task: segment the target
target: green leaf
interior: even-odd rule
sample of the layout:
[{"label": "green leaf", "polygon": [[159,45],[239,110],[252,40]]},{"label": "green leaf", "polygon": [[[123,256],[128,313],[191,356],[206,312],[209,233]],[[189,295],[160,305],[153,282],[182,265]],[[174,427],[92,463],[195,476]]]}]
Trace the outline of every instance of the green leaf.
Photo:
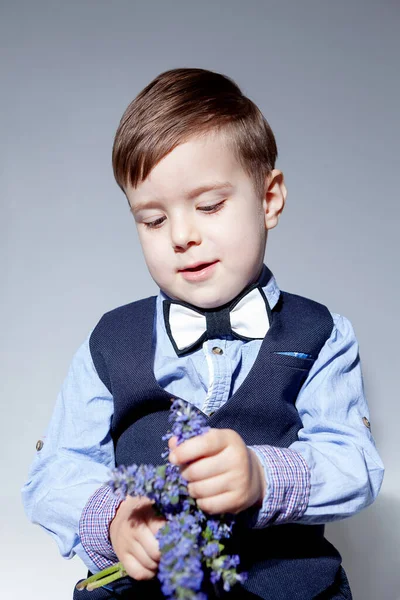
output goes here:
[{"label": "green leaf", "polygon": [[158,476],[165,477],[166,469],[167,465],[161,465],[156,468],[156,472]]}]

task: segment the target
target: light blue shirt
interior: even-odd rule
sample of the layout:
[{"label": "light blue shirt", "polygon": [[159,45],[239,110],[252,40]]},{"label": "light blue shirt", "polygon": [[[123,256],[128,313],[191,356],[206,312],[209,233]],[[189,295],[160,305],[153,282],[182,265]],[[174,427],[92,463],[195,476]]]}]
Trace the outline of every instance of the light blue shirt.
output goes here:
[{"label": "light blue shirt", "polygon": [[[308,506],[298,521],[304,523],[323,523],[351,516],[374,501],[382,483],[384,469],[369,428],[365,424],[370,417],[364,394],[358,347],[352,326],[346,318],[332,313],[334,328],[314,364],[297,398],[296,407],[303,424],[298,434],[298,440],[289,447],[303,456],[310,470],[311,484]],[[98,570],[81,545],[78,529],[81,513],[90,496],[109,479],[109,470],[115,466],[113,442],[110,433],[113,405],[113,397],[97,375],[89,349],[89,335],[75,355],[57,400],[53,414],[45,435],[43,448],[37,453],[22,491],[23,501],[27,515],[55,538],[61,554],[68,559],[77,553],[92,572]],[[244,381],[257,356],[262,340],[243,341],[234,339],[208,340],[197,351],[182,357],[177,356],[167,335],[163,319],[162,302],[165,296],[160,292],[157,298],[156,308],[154,373],[159,384],[173,395],[186,399],[208,414],[222,406]],[[272,309],[281,294],[273,276],[263,288]],[[223,354],[217,355],[210,350],[216,345],[223,349]]]}]

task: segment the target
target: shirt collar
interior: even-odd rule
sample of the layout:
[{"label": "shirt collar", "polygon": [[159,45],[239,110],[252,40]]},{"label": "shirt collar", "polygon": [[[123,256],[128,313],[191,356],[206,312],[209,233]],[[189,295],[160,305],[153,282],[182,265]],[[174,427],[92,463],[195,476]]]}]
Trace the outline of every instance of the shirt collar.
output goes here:
[{"label": "shirt collar", "polygon": [[[275,278],[266,265],[264,265],[258,281],[264,291],[270,307],[272,311],[279,299],[280,291]],[[157,329],[166,333],[165,325],[163,317],[163,313],[162,304],[164,300],[170,298],[161,290],[159,290],[156,305],[156,314]]]}]

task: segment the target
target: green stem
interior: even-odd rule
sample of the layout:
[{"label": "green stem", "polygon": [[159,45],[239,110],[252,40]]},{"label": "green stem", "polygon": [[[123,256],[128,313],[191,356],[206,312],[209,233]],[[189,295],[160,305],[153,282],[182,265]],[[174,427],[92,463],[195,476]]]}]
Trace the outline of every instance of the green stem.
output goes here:
[{"label": "green stem", "polygon": [[127,572],[117,572],[107,577],[104,577],[102,580],[93,582],[93,583],[88,585],[87,588],[88,591],[93,591],[93,590],[108,584],[125,576]]},{"label": "green stem", "polygon": [[91,591],[127,575],[127,574],[121,562],[118,563],[107,568],[78,583],[76,586],[76,590],[82,590],[86,588],[89,591]]}]

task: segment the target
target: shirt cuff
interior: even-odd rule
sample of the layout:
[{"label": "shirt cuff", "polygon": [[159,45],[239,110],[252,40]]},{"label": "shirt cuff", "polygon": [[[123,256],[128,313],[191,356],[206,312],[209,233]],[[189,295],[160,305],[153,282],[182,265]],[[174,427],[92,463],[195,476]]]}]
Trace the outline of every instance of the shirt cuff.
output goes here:
[{"label": "shirt cuff", "polygon": [[264,470],[267,487],[265,496],[254,528],[262,528],[269,525],[295,521],[303,515],[307,507],[310,493],[310,473],[307,463],[300,454],[288,448],[283,448],[264,445],[260,446],[250,446],[259,459]]},{"label": "shirt cuff", "polygon": [[82,546],[89,557],[96,566],[101,570],[110,566],[119,561],[114,551],[109,538],[109,526],[122,500],[116,497],[108,486],[103,486],[97,490],[89,499],[82,512],[79,524],[79,533]]}]

